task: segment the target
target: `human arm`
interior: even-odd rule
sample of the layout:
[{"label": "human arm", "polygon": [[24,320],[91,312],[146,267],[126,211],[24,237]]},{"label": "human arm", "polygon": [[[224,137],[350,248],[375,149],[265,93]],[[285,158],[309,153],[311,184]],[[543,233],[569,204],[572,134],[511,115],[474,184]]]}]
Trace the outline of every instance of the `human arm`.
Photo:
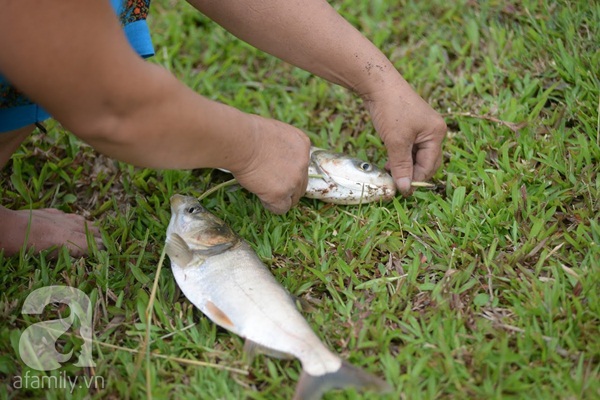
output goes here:
[{"label": "human arm", "polygon": [[286,124],[240,111],[197,95],[161,67],[142,61],[130,47],[108,2],[103,1],[83,2],[75,0],[63,0],[59,2],[26,0],[2,0],[0,4],[0,72],[22,91],[45,108],[67,128],[98,150],[112,157],[135,165],[156,168],[188,168],[215,167],[229,169],[242,185],[259,196],[267,208],[278,213],[284,212],[300,198],[306,188],[309,145],[308,138],[300,131]]},{"label": "human arm", "polygon": [[242,1],[220,0],[187,0],[192,5],[235,35],[253,45],[292,64],[354,91],[363,98],[372,118],[374,125],[387,147],[389,159],[388,164],[400,190],[404,193],[410,193],[410,180],[424,180],[431,177],[441,162],[441,145],[446,129],[443,119],[411,88],[386,57],[367,39],[341,16],[324,0],[283,1],[271,0],[250,0]]}]

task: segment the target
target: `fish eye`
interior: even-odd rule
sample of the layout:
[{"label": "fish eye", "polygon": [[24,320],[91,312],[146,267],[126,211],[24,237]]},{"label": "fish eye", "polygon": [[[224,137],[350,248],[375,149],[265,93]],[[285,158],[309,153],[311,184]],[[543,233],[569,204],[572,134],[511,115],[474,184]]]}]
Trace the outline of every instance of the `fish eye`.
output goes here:
[{"label": "fish eye", "polygon": [[370,163],[366,162],[361,162],[358,166],[362,171],[369,172],[372,170],[372,166]]}]

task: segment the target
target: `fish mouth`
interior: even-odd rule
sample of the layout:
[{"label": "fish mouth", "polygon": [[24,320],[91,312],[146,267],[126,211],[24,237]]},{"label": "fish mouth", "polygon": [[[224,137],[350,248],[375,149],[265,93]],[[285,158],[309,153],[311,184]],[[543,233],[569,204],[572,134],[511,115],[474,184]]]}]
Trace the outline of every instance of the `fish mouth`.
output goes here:
[{"label": "fish mouth", "polygon": [[355,189],[358,187],[378,192],[384,195],[391,193],[392,197],[395,193],[395,185],[393,179],[389,174],[381,172],[374,178],[371,179],[377,182],[355,181],[339,176],[337,176],[328,170],[326,166],[322,165],[319,167],[325,177],[329,179],[339,186],[349,189]]},{"label": "fish mouth", "polygon": [[178,208],[183,204],[184,204],[191,199],[189,196],[185,196],[178,194],[176,194],[170,197],[170,203],[172,210],[174,210]]}]

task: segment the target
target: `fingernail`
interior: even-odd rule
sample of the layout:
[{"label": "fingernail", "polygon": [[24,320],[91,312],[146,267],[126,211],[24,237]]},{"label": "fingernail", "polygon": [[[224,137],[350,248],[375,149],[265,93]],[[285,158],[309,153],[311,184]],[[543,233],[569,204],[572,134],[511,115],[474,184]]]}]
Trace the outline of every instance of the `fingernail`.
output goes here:
[{"label": "fingernail", "polygon": [[402,178],[398,178],[396,181],[396,185],[401,193],[405,195],[409,194],[411,190],[411,182],[410,178],[404,177]]}]

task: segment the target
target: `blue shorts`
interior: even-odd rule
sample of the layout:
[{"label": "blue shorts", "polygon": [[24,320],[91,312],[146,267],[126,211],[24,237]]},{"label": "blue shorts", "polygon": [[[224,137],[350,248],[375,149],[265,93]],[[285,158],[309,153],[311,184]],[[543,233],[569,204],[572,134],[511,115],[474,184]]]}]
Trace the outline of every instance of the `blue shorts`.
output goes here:
[{"label": "blue shorts", "polygon": [[[45,120],[51,117],[43,108],[29,100],[26,96],[15,88],[0,74],[0,133],[10,131]],[[120,20],[121,24],[130,44],[140,56],[146,58],[155,54],[146,20],[150,5],[150,0],[110,0],[112,6]]]}]

